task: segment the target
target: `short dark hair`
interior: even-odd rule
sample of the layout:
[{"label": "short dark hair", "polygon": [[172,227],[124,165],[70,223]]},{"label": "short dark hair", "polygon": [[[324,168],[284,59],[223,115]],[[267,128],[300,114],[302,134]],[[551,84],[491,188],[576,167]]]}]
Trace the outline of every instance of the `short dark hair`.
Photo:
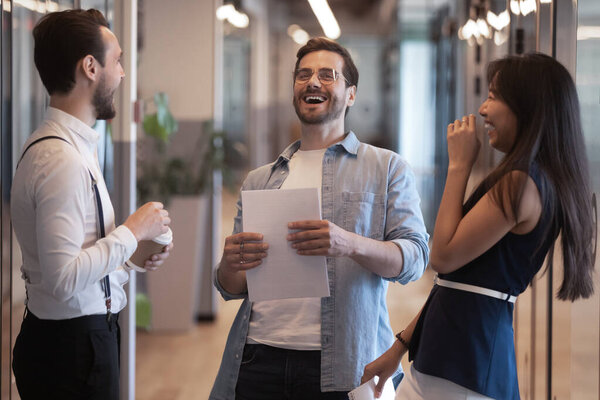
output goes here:
[{"label": "short dark hair", "polygon": [[301,59],[309,53],[324,50],[334,52],[342,56],[344,63],[342,73],[346,79],[346,86],[357,86],[358,84],[359,74],[357,69],[348,50],[336,42],[324,37],[317,37],[311,39],[302,47],[297,51],[297,59],[295,67],[297,71]]},{"label": "short dark hair", "polygon": [[41,18],[33,30],[34,44],[34,60],[42,81],[50,96],[56,92],[68,94],[75,84],[75,71],[77,62],[87,55],[92,55],[103,67],[105,62],[105,48],[102,38],[101,27],[109,27],[108,23],[100,11],[93,9],[85,10],[77,9],[50,13]]}]

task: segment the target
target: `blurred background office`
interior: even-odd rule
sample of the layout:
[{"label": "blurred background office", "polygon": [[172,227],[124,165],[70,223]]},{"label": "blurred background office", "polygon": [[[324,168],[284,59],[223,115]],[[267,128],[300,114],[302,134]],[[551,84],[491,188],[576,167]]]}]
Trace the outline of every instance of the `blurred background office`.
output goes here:
[{"label": "blurred background office", "polygon": [[[576,79],[595,196],[600,189],[600,51],[600,1],[596,0],[162,0],[0,0],[0,89],[1,93],[0,132],[1,303],[0,398],[19,399],[10,368],[11,350],[23,316],[24,286],[20,276],[21,255],[9,220],[10,183],[22,145],[42,119],[49,100],[34,67],[32,28],[45,13],[70,8],[97,8],[106,15],[124,50],[123,64],[126,76],[118,94],[118,115],[114,120],[95,124],[101,134],[99,157],[120,223],[141,202],[156,198],[166,203],[172,215],[176,247],[164,267],[156,273],[132,274],[128,286],[129,306],[122,314],[122,400],[206,399],[218,368],[229,327],[240,303],[221,301],[212,287],[211,273],[221,254],[223,238],[231,232],[238,187],[248,170],[271,161],[298,135],[300,127],[292,106],[292,76],[296,52],[311,36],[329,36],[349,49],[360,72],[357,100],[346,118],[347,129],[353,130],[361,140],[396,151],[408,160],[416,173],[427,230],[432,230],[443,187],[447,162],[445,126],[465,113],[474,113],[487,95],[486,62],[507,54],[540,51],[559,59]],[[523,399],[600,399],[600,295],[572,304],[553,299],[561,273],[559,265],[541,275],[517,301],[514,324],[521,395]],[[391,284],[388,299],[393,328],[399,331],[422,305],[433,282],[430,271],[421,280],[404,287]],[[486,143],[480,118],[477,123],[484,143],[471,185],[501,159]],[[600,280],[595,274],[597,293]]]}]

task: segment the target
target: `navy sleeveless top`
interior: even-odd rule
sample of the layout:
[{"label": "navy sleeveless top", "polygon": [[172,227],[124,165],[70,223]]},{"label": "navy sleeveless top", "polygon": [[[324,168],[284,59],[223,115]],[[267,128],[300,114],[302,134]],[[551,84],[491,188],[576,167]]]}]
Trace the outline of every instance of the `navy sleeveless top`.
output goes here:
[{"label": "navy sleeveless top", "polygon": [[[410,344],[409,359],[414,361],[413,366],[422,373],[446,379],[479,393],[497,399],[519,399],[514,343],[513,320],[513,303],[483,295],[434,285],[415,328]],[[438,275],[444,279],[484,287],[517,296],[524,291],[542,266],[545,256],[555,239],[548,229],[552,223],[549,212],[544,209],[537,225],[531,232],[521,235],[509,233],[482,255],[452,273]],[[545,181],[537,168],[532,167],[529,173],[541,194]],[[464,213],[468,212],[482,195],[473,197],[465,204]]]}]

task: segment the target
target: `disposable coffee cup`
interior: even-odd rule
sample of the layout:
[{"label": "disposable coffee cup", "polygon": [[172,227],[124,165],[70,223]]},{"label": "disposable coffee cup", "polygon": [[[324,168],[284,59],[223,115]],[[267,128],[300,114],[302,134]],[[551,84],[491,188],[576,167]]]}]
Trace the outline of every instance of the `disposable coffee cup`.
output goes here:
[{"label": "disposable coffee cup", "polygon": [[127,262],[128,266],[137,270],[144,270],[145,261],[155,254],[161,253],[164,247],[168,245],[172,242],[173,236],[171,229],[169,227],[167,232],[158,236],[151,240],[142,240],[138,242],[138,246],[135,252]]}]

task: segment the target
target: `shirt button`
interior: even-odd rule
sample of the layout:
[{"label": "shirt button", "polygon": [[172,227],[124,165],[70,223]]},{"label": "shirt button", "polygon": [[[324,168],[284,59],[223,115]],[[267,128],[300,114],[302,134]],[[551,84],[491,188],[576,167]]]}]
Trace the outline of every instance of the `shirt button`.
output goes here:
[{"label": "shirt button", "polygon": [[239,354],[236,354],[235,357],[237,360],[239,358]]}]

